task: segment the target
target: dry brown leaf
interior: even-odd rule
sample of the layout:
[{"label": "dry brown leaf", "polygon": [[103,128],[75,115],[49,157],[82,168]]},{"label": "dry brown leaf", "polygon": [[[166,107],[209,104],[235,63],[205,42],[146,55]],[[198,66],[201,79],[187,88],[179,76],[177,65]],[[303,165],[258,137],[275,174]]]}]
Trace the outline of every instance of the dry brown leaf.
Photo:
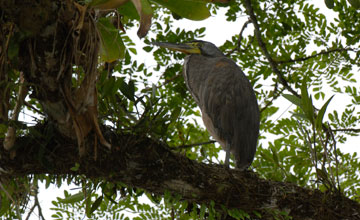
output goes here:
[{"label": "dry brown leaf", "polygon": [[139,38],[142,38],[147,35],[151,25],[152,14],[152,10],[150,4],[146,4],[146,1],[138,0],[131,0],[135,7],[140,17],[140,26],[138,31],[137,34]]}]

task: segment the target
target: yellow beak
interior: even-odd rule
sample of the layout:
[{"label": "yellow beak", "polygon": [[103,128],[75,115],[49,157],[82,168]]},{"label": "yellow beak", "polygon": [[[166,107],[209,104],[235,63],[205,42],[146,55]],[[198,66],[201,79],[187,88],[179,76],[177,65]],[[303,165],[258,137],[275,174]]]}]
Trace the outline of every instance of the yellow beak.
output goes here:
[{"label": "yellow beak", "polygon": [[153,45],[159,46],[165,48],[167,48],[173,50],[182,52],[186,54],[200,54],[201,52],[201,51],[196,42],[179,44],[175,43],[159,42],[152,42]]}]

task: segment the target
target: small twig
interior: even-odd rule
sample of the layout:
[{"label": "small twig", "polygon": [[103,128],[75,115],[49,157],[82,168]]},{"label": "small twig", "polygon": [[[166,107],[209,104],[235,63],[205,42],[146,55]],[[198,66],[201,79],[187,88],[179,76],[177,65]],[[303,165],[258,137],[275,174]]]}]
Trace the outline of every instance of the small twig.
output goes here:
[{"label": "small twig", "polygon": [[[311,143],[311,138],[309,134],[302,126],[298,120],[296,120],[299,126],[300,130],[304,137],[304,139],[306,143],[310,149],[311,158],[310,158],[312,163],[316,170],[317,168],[317,159],[316,150],[312,148]],[[316,172],[315,171],[318,180],[319,178],[318,173]]]},{"label": "small twig", "polygon": [[250,17],[250,21],[251,20],[254,27],[254,32],[258,42],[259,46],[269,63],[271,67],[274,72],[278,77],[281,84],[290,92],[297,97],[301,97],[297,92],[290,87],[288,83],[284,78],[277,66],[277,64],[272,58],[268,50],[267,49],[265,44],[261,36],[260,27],[258,23],[251,4],[251,0],[245,0],[245,5],[247,13]]},{"label": "small twig", "polygon": [[35,204],[36,204],[38,208],[39,216],[40,217],[44,220],[45,220],[45,217],[43,216],[41,207],[38,199],[37,192],[36,193],[34,197],[35,197]]},{"label": "small twig", "polygon": [[336,49],[331,49],[327,51],[322,51],[318,53],[307,57],[303,57],[295,59],[291,59],[282,61],[276,61],[276,63],[281,64],[287,63],[298,62],[305,61],[316,57],[320,55],[324,55],[329,54],[334,52],[351,51],[356,51],[352,48],[334,48]]},{"label": "small twig", "polygon": [[182,145],[174,147],[174,148],[183,149],[190,148],[195,146],[199,146],[208,144],[212,144],[216,142],[217,141],[212,140],[210,141],[197,143],[186,145]]},{"label": "small twig", "polygon": [[34,187],[35,185],[34,190],[34,204],[29,211],[27,216],[25,220],[28,220],[35,209],[37,206],[38,208],[39,218],[43,218],[41,219],[45,220],[44,216],[43,216],[40,204],[38,198],[38,193],[37,182],[34,182]]},{"label": "small twig", "polygon": [[26,101],[22,102],[24,103],[24,105],[31,109],[35,112],[40,115],[44,115],[44,113],[39,110],[32,105]]},{"label": "small twig", "polygon": [[281,89],[282,90],[277,93],[278,87],[277,81],[276,83],[273,91],[273,96],[271,100],[267,103],[266,102],[265,106],[260,109],[260,113],[261,113],[273,103],[282,93],[285,89],[285,87]]},{"label": "small twig", "polygon": [[[328,137],[326,138],[325,142],[323,139],[321,133],[317,128],[316,130],[313,126],[314,131],[314,135],[317,133],[318,133],[318,137],[319,141],[323,148],[323,153],[322,170],[325,171],[326,169],[326,161],[328,164],[328,169],[330,174],[330,178],[327,174],[327,177],[325,181],[328,185],[329,184],[330,189],[336,189],[334,175],[331,164],[331,159],[329,155],[330,150],[331,152],[331,145],[329,149],[328,148],[327,142]],[[328,136],[328,133],[326,129],[325,133],[326,131],[327,136]],[[314,136],[314,141],[315,141],[315,137]]]},{"label": "small twig", "polygon": [[25,220],[29,220],[30,217],[36,206],[36,203],[34,203],[34,204],[29,211],[27,217],[26,216]]},{"label": "small twig", "polygon": [[338,170],[339,164],[337,152],[336,141],[330,125],[328,122],[328,128],[329,128],[328,130],[333,141],[334,147],[335,162],[336,164],[336,176],[338,188],[338,191],[341,192],[340,184],[339,179],[339,175]]},{"label": "small twig", "polygon": [[333,132],[360,132],[360,129],[350,128],[346,128],[344,129],[336,129],[330,130]]},{"label": "small twig", "polygon": [[244,23],[242,28],[239,34],[239,38],[237,42],[237,46],[227,53],[226,56],[228,56],[234,52],[236,50],[240,51],[241,42],[243,38],[243,33],[249,23],[253,22],[250,19]]}]

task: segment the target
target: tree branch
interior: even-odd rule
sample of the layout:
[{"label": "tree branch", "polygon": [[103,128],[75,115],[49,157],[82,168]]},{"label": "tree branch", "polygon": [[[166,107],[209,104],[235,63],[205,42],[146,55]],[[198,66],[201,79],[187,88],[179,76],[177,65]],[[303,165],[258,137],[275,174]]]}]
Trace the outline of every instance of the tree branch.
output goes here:
[{"label": "tree branch", "polygon": [[356,133],[360,132],[360,129],[350,128],[346,128],[342,129],[331,129],[332,132],[356,132]]},{"label": "tree branch", "polygon": [[352,48],[334,48],[336,49],[331,49],[326,51],[322,51],[318,53],[307,57],[303,57],[295,59],[291,59],[283,61],[278,61],[275,63],[282,64],[287,63],[298,62],[305,61],[316,57],[320,55],[324,55],[329,54],[334,52],[351,51],[356,51]]},{"label": "tree branch", "polygon": [[244,23],[242,28],[239,34],[239,38],[237,42],[237,46],[227,53],[226,52],[226,56],[228,56],[234,52],[236,50],[240,51],[241,42],[243,38],[243,33],[249,23],[251,23],[251,20],[249,20]]},{"label": "tree branch", "polygon": [[251,21],[252,21],[254,28],[254,33],[257,40],[260,48],[268,61],[271,67],[274,72],[278,77],[281,84],[290,92],[295,96],[300,98],[300,96],[296,91],[291,88],[285,79],[280,71],[277,66],[277,64],[272,58],[266,47],[266,46],[261,36],[260,27],[258,23],[251,4],[251,0],[244,0],[247,13],[249,16]]},{"label": "tree branch", "polygon": [[260,109],[260,113],[261,113],[271,105],[272,105],[273,102],[279,97],[280,97],[280,96],[285,89],[286,88],[282,88],[281,91],[278,92],[278,85],[277,81],[274,87],[273,94],[273,95],[272,99],[265,104],[265,106]]},{"label": "tree branch", "polygon": [[[118,136],[109,129],[104,133],[111,142],[113,147],[111,151],[104,147],[99,147],[97,160],[93,160],[93,138],[89,137],[86,146],[87,155],[80,159],[78,155],[77,143],[54,133],[52,137],[36,138],[30,134],[16,139],[17,154],[13,160],[9,158],[10,153],[1,148],[0,152],[1,158],[0,167],[8,172],[0,174],[5,177],[12,177],[44,173],[56,175],[66,174],[77,175],[83,175],[91,179],[101,179],[113,182],[121,182],[131,187],[141,188],[155,194],[162,195],[167,191],[181,195],[183,199],[200,204],[214,201],[219,210],[222,204],[229,208],[237,208],[251,214],[255,211],[261,214],[263,219],[274,214],[269,212],[269,206],[274,210],[289,210],[289,215],[296,219],[337,219],[338,215],[349,219],[360,218],[359,212],[360,208],[359,204],[338,194],[323,193],[318,190],[313,190],[299,187],[291,183],[277,182],[260,178],[252,171],[241,172],[235,169],[226,170],[223,166],[199,163],[179,154],[172,152],[166,145],[145,137],[134,135],[126,135]],[[76,172],[69,170],[78,162],[80,166]],[[36,132],[43,132],[46,127],[38,127]]]},{"label": "tree branch", "polygon": [[216,143],[217,142],[213,140],[209,140],[211,141],[197,143],[185,145],[182,145],[174,147],[174,149],[182,149],[191,148],[191,147],[204,145]]}]

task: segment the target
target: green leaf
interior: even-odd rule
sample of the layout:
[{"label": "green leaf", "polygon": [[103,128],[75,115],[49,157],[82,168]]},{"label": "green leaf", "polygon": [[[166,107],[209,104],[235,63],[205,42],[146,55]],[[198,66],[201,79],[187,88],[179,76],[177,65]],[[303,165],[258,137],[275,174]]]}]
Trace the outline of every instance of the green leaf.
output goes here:
[{"label": "green leaf", "polygon": [[319,129],[321,129],[323,118],[326,111],[328,105],[334,96],[334,95],[330,97],[327,102],[323,105],[318,113],[318,115],[316,119],[316,127]]},{"label": "green leaf", "polygon": [[90,210],[90,214],[92,214],[100,205],[103,199],[103,196],[100,196],[100,197],[96,199],[94,203],[92,205]]},{"label": "green leaf", "polygon": [[111,0],[85,0],[85,2],[87,5],[93,7],[91,6],[95,6],[106,3],[107,2]]},{"label": "green leaf", "polygon": [[0,216],[3,216],[10,208],[10,202],[8,198],[4,196],[5,197],[1,196]]},{"label": "green leaf", "polygon": [[11,61],[14,57],[17,57],[19,52],[19,43],[14,41],[13,38],[11,38],[10,43],[8,49],[8,57]]},{"label": "green leaf", "polygon": [[301,107],[302,101],[301,103],[301,99],[293,95],[289,94],[283,94],[282,96],[289,101],[297,106]]},{"label": "green leaf", "polygon": [[104,83],[100,91],[101,91],[102,96],[105,97],[113,96],[116,92],[117,88],[116,85],[116,81],[115,77],[110,77],[112,78],[107,79]]},{"label": "green leaf", "polygon": [[79,163],[75,163],[74,167],[71,167],[70,169],[71,171],[75,171],[75,172],[79,170],[80,164]]},{"label": "green leaf", "polygon": [[263,152],[260,152],[261,157],[267,161],[273,162],[273,158],[269,156],[270,155],[266,152],[267,153]]},{"label": "green leaf", "polygon": [[49,188],[49,187],[51,183],[51,177],[50,176],[46,176],[45,178],[46,184],[45,182],[45,187],[46,189]]},{"label": "green leaf", "polygon": [[137,55],[137,51],[136,48],[128,48],[130,52],[134,54],[135,55]]},{"label": "green leaf", "polygon": [[360,0],[348,0],[348,1],[351,5],[352,6],[357,9],[359,9],[360,7]]},{"label": "green leaf", "polygon": [[82,201],[84,198],[84,194],[81,190],[79,193],[72,195],[69,196],[63,199],[59,198],[59,202],[67,204],[74,204],[74,203]]},{"label": "green leaf", "polygon": [[162,5],[178,15],[185,18],[192,20],[203,20],[209,17],[210,15],[209,9],[206,7],[206,3],[205,2],[195,1],[189,1],[169,0],[153,0],[153,1],[158,3],[158,4]]},{"label": "green leaf", "polygon": [[119,14],[124,15],[130,18],[131,19],[140,20],[140,17],[133,3],[129,1],[129,2],[126,3],[122,5],[117,9],[119,13]]},{"label": "green leaf", "polygon": [[93,7],[103,9],[113,9],[118,7],[124,4],[130,0],[85,0],[85,2],[89,7]]},{"label": "green leaf", "polygon": [[302,119],[309,120],[307,116],[305,114],[297,113],[293,113],[292,115],[297,118],[300,119]]},{"label": "green leaf", "polygon": [[253,213],[254,213],[256,217],[261,218],[262,217],[260,213],[256,211],[253,211]]},{"label": "green leaf", "polygon": [[99,31],[101,39],[101,52],[100,50],[101,59],[106,62],[112,62],[125,57],[125,47],[118,29],[116,29],[110,21],[109,18],[100,18],[98,22],[97,23],[97,27]]},{"label": "green leaf", "polygon": [[325,0],[325,5],[326,3],[327,8],[332,9],[334,8],[334,0]]},{"label": "green leaf", "polygon": [[177,120],[181,112],[181,107],[177,107],[172,111],[171,116],[171,121],[173,121],[173,122]]},{"label": "green leaf", "polygon": [[91,212],[91,196],[89,193],[85,201],[85,208],[86,216],[89,218],[91,218],[92,213]]},{"label": "green leaf", "polygon": [[142,48],[144,49],[143,50],[147,51],[145,52],[149,52],[154,48],[150,46],[146,46]]},{"label": "green leaf", "polygon": [[128,84],[123,80],[119,80],[120,83],[119,88],[120,90],[126,98],[127,97],[129,100],[134,101],[135,101],[135,86],[134,81],[130,80]]},{"label": "green leaf", "polygon": [[312,98],[311,97],[310,98],[307,90],[306,81],[307,83],[306,77],[305,77],[302,84],[301,89],[301,97],[302,105],[301,105],[303,112],[304,110],[305,116],[311,121],[309,122],[313,122],[314,116],[314,111],[312,102]]},{"label": "green leaf", "polygon": [[200,219],[204,219],[205,216],[206,206],[205,204],[201,204],[200,212],[199,215]]},{"label": "green leaf", "polygon": [[279,166],[280,165],[279,162],[279,158],[277,150],[276,151],[275,147],[271,146],[270,148],[272,152],[273,159],[276,165]]}]

